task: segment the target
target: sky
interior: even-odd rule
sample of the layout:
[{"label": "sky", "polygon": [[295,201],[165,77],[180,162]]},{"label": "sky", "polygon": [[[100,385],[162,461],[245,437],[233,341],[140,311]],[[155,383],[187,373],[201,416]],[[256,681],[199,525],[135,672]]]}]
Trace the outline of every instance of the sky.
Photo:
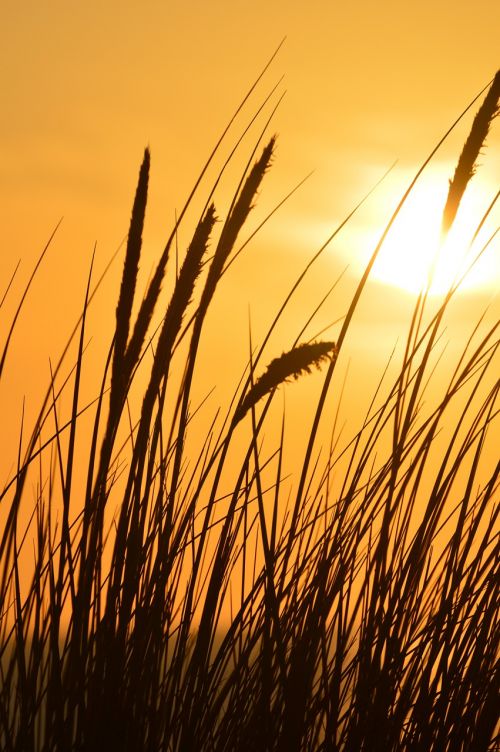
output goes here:
[{"label": "sky", "polygon": [[[0,216],[2,228],[0,295],[5,288],[19,258],[22,265],[0,317],[2,337],[37,256],[59,220],[63,219],[30,294],[13,341],[2,409],[14,426],[25,395],[34,410],[49,376],[48,356],[55,360],[81,308],[92,251],[96,249],[96,269],[100,273],[126,234],[137,174],[145,145],[151,148],[152,170],[141,273],[143,285],[207,156],[242,98],[283,38],[287,38],[232,133],[237,134],[276,84],[272,103],[284,94],[268,132],[278,134],[277,153],[252,217],[252,229],[303,177],[313,174],[263,230],[227,275],[224,291],[215,303],[207,370],[214,358],[227,358],[228,347],[239,367],[223,378],[234,384],[248,351],[248,317],[257,341],[300,270],[349,212],[395,162],[390,174],[335,242],[306,284],[274,344],[277,354],[290,345],[314,299],[348,266],[338,291],[309,331],[310,337],[341,316],[365,262],[405,187],[443,134],[494,75],[499,65],[500,6],[490,0],[405,3],[361,0],[344,5],[318,0],[175,2],[58,1],[10,3],[0,0],[0,83],[2,94],[0,126]],[[391,280],[383,276],[368,287],[351,341],[352,383],[361,390],[368,365],[377,375],[396,340],[401,340],[411,299],[401,288],[403,279]],[[419,196],[425,212],[440,205],[476,108],[452,133],[426,173]],[[459,335],[488,304],[490,316],[498,318],[499,246],[497,242],[480,283],[469,291],[455,313]],[[500,169],[500,123],[495,121],[467,200],[477,220],[498,188]],[[113,318],[121,264],[113,266],[92,311],[94,332],[89,363],[105,351]],[[259,130],[254,127],[220,193],[218,211],[223,216],[234,180],[245,164]],[[346,411],[369,400],[367,389],[363,401],[352,396]],[[188,227],[179,233],[180,246],[190,240]],[[412,237],[421,229],[419,219],[407,232]],[[498,225],[498,211],[487,227]],[[453,351],[453,326],[449,335]]]}]

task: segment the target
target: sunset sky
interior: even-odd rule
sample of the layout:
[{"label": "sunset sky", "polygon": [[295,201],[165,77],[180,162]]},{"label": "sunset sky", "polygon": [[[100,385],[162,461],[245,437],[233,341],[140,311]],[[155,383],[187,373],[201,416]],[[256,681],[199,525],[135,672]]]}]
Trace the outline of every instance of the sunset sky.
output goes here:
[{"label": "sunset sky", "polygon": [[[33,264],[60,217],[64,218],[32,291],[12,345],[12,360],[1,400],[4,414],[20,415],[23,394],[36,404],[49,375],[48,358],[55,360],[81,308],[92,251],[96,244],[96,273],[100,273],[126,233],[139,165],[146,144],[153,155],[142,272],[144,285],[175,219],[210,151],[243,96],[284,36],[286,41],[227,140],[218,167],[250,117],[281,77],[273,102],[286,92],[268,132],[278,132],[276,157],[248,226],[248,234],[289,190],[312,171],[313,175],[261,232],[228,274],[214,309],[212,354],[227,358],[227,337],[238,360],[228,379],[234,387],[246,357],[249,308],[257,342],[298,273],[344,217],[397,160],[392,172],[336,241],[309,280],[273,346],[276,354],[290,345],[312,309],[344,267],[350,267],[331,300],[307,333],[311,337],[341,316],[368,257],[397,202],[417,169],[451,124],[494,75],[499,65],[500,5],[489,0],[405,3],[361,1],[345,4],[315,0],[203,2],[26,0],[22,3],[0,3],[0,72],[2,97],[0,127],[1,296],[19,258],[22,267],[0,317],[2,338]],[[399,272],[393,251],[367,291],[348,352],[363,373],[370,365],[378,373],[395,341],[404,337],[412,298],[404,291],[416,276],[405,260]],[[415,193],[415,210],[409,204],[405,241],[395,239],[396,255],[402,244],[414,259],[430,238],[478,102],[436,156]],[[500,169],[500,121],[495,122],[466,200],[460,225],[470,234],[498,188]],[[497,241],[457,311],[455,335],[469,329],[487,304],[494,319],[499,314],[500,248]],[[97,354],[108,344],[121,262],[117,260],[96,303],[91,324]],[[221,217],[263,122],[262,118],[242,146],[234,168],[215,200]],[[194,214],[178,237],[180,252],[187,245]],[[485,239],[498,224],[498,209],[485,227]],[[338,324],[321,336],[335,338]],[[352,383],[363,386],[361,375]]]}]

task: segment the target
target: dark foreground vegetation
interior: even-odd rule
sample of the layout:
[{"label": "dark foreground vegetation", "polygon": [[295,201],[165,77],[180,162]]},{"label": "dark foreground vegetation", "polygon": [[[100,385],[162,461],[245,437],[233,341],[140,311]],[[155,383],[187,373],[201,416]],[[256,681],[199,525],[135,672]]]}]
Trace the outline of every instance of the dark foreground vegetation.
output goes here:
[{"label": "dark foreground vegetation", "polygon": [[[198,407],[193,395],[207,315],[227,266],[242,247],[240,236],[276,148],[263,126],[233,199],[224,213],[212,203],[224,164],[225,133],[211,157],[223,165],[176,271],[174,251],[187,206],[198,197],[198,183],[173,229],[144,294],[136,289],[151,159],[147,150],[142,161],[124,260],[122,280],[116,304],[116,326],[94,402],[84,405],[80,396],[88,333],[85,324],[96,286],[91,274],[76,334],[77,362],[53,364],[53,379],[30,435],[24,426],[17,468],[0,493],[0,748],[6,752],[71,750],[498,750],[498,705],[499,462],[484,462],[490,436],[498,435],[498,326],[470,321],[461,358],[451,366],[446,386],[430,391],[435,351],[459,283],[437,305],[423,289],[408,323],[407,344],[393,382],[383,382],[353,440],[344,445],[334,440],[326,458],[318,454],[318,435],[334,372],[341,362],[352,320],[382,238],[342,320],[336,340],[304,341],[301,334],[287,352],[263,362],[263,349],[313,261],[311,260],[252,355],[226,416],[216,414],[196,456],[187,456]],[[307,419],[310,431],[292,490],[284,481],[285,429],[269,418],[272,399],[281,384],[321,367],[323,388]],[[442,235],[449,230],[498,105],[500,77],[497,75],[473,123],[451,184]],[[172,291],[159,325],[155,324],[161,286]],[[10,362],[7,359],[14,324],[0,354],[0,377]],[[79,442],[82,417],[92,415],[92,430]],[[263,433],[275,435],[275,452],[262,449]],[[76,468],[85,467],[86,486],[76,488]],[[131,395],[142,373],[140,401]]]}]

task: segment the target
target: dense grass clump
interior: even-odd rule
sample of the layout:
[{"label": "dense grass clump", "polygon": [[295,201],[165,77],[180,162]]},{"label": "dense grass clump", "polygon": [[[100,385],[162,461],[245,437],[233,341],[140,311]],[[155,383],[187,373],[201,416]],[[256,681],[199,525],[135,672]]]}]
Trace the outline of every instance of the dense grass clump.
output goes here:
[{"label": "dense grass clump", "polygon": [[[365,283],[389,228],[429,159],[417,173],[380,240],[343,316],[336,341],[303,341],[303,330],[285,353],[261,363],[269,338],[309,268],[301,274],[257,350],[251,345],[246,371],[225,416],[215,415],[196,454],[190,454],[189,432],[197,419],[194,387],[207,317],[224,273],[240,250],[237,244],[274,157],[275,138],[264,141],[265,124],[227,210],[220,217],[213,200],[225,163],[208,195],[176,276],[171,252],[200,180],[182,211],[140,301],[138,279],[150,168],[149,149],[140,168],[117,303],[115,332],[92,404],[83,404],[81,393],[88,311],[96,288],[90,274],[76,335],[78,356],[63,379],[64,356],[55,368],[44,403],[13,474],[1,493],[0,582],[0,748],[6,751],[141,750],[178,752],[254,750],[492,750],[498,748],[497,706],[500,678],[498,667],[499,497],[500,463],[484,462],[487,445],[499,422],[498,325],[472,324],[459,361],[451,367],[446,384],[425,403],[433,375],[436,345],[459,283],[435,305],[424,289],[415,304],[404,352],[392,383],[382,382],[367,415],[350,442],[333,441],[327,457],[320,461],[316,449],[326,401]],[[285,480],[285,425],[277,428],[270,409],[277,387],[314,369],[322,368],[323,388],[311,415],[302,463],[295,469],[293,491]],[[458,164],[442,229],[448,231],[498,104],[498,73],[481,111],[482,141],[475,122],[473,155]],[[92,416],[92,431],[77,443],[83,413]],[[159,323],[154,323],[163,284],[170,293]],[[263,432],[276,436],[275,452],[263,452]],[[75,487],[76,468],[85,468],[85,487]],[[0,361],[7,368],[11,328]],[[67,393],[71,394],[69,414],[61,414]],[[207,165],[220,153],[221,139]],[[141,396],[134,392],[140,374]]]}]

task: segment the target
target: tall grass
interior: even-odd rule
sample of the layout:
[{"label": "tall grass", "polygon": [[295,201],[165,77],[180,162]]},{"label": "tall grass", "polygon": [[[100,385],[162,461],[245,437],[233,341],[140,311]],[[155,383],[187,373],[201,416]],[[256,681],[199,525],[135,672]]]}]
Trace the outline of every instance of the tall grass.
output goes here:
[{"label": "tall grass", "polygon": [[[251,344],[249,362],[226,416],[216,414],[197,453],[193,453],[190,432],[197,419],[194,387],[207,317],[225,271],[239,251],[238,243],[275,152],[275,137],[264,143],[265,125],[224,215],[219,220],[213,199],[227,160],[216,177],[175,280],[170,250],[200,181],[180,215],[140,303],[135,306],[151,157],[146,149],[139,175],[117,304],[115,332],[93,402],[84,404],[81,391],[88,309],[96,289],[90,272],[77,331],[76,359],[65,379],[59,362],[24,453],[19,445],[17,467],[2,493],[0,657],[0,746],[2,750],[194,750],[494,750],[497,746],[499,538],[499,464],[485,462],[485,448],[498,421],[498,324],[475,323],[444,387],[431,389],[438,342],[458,287],[453,287],[436,306],[422,290],[408,325],[406,347],[392,384],[386,375],[353,439],[343,445],[336,436],[324,461],[317,454],[319,424],[326,421],[325,400],[349,338],[354,312],[385,236],[420,173],[413,179],[354,293],[336,341],[292,342],[287,352],[263,364],[264,347],[309,267],[301,274],[257,350]],[[312,410],[309,439],[292,494],[284,477],[286,424],[277,427],[269,410],[278,387],[316,366],[324,369],[323,390]],[[153,324],[164,278],[170,283],[169,301],[158,327]],[[90,434],[80,436],[82,413],[93,416]],[[85,467],[86,487],[75,489],[76,467]],[[270,456],[263,450],[263,431],[276,437]],[[140,374],[143,395],[130,412]],[[488,93],[489,123],[498,105]],[[35,503],[26,489],[28,478],[34,479]],[[70,412],[63,417],[66,393],[70,394]],[[5,366],[12,327],[0,362]],[[220,155],[221,139],[208,162]]]}]

